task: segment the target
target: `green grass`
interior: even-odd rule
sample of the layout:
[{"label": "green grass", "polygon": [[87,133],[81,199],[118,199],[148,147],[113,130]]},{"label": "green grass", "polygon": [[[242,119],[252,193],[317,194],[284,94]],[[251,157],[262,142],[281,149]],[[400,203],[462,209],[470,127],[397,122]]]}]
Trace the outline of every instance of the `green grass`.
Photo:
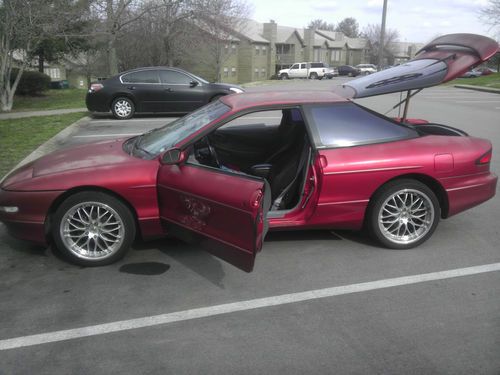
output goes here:
[{"label": "green grass", "polygon": [[14,97],[13,111],[26,111],[49,110],[60,109],[81,108],[85,108],[85,100],[86,90],[80,89],[53,89],[46,91],[42,96],[22,96],[18,95]]},{"label": "green grass", "polygon": [[449,83],[455,85],[459,84],[478,86],[500,89],[500,73],[491,74],[486,76],[482,76],[475,78],[457,78]]},{"label": "green grass", "polygon": [[13,168],[19,162],[39,146],[54,136],[62,130],[82,117],[86,114],[85,113],[74,113],[62,115],[47,116],[23,118],[19,119],[0,120],[0,178]]}]

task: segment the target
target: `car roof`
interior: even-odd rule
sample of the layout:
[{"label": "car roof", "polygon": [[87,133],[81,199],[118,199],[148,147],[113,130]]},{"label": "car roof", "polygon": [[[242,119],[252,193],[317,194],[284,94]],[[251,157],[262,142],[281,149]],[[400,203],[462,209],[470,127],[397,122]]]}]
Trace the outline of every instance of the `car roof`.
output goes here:
[{"label": "car roof", "polygon": [[240,110],[252,107],[264,107],[276,105],[295,105],[317,103],[328,103],[347,102],[350,101],[333,92],[325,91],[295,91],[291,92],[285,91],[272,91],[268,92],[248,92],[237,94],[228,95],[221,98],[222,102],[230,106],[235,110]]}]

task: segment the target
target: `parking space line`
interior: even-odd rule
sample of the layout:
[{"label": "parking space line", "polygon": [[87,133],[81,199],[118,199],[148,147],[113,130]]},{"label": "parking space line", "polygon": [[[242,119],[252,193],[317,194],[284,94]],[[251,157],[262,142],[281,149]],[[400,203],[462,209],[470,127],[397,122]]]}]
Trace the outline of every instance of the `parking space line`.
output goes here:
[{"label": "parking space line", "polygon": [[326,298],[393,287],[474,275],[491,272],[500,271],[500,263],[488,264],[464,268],[394,278],[307,291],[223,304],[163,314],[90,326],[5,339],[0,339],[0,351],[74,339],[155,326],[237,312],[282,305]]},{"label": "parking space line", "polygon": [[500,100],[469,100],[465,101],[453,101],[456,103],[480,103],[478,104],[485,103],[500,103]]}]

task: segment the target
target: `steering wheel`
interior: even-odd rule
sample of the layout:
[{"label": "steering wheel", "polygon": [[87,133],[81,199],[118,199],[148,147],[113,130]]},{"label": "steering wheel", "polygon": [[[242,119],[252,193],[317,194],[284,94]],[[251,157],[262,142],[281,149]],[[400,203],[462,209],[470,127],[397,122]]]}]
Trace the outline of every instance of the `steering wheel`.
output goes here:
[{"label": "steering wheel", "polygon": [[205,138],[206,144],[210,153],[211,158],[213,163],[215,167],[220,168],[220,166],[221,166],[217,156],[215,148],[211,145],[208,134]]}]

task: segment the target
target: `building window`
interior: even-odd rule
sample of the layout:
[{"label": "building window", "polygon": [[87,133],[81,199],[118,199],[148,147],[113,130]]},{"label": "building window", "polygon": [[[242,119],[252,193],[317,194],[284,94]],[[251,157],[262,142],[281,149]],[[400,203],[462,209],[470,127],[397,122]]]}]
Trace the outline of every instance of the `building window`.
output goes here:
[{"label": "building window", "polygon": [[228,77],[229,75],[229,69],[226,67],[224,67],[223,71],[224,73],[224,77]]},{"label": "building window", "polygon": [[267,54],[267,50],[266,46],[262,46],[262,55],[266,55]]},{"label": "building window", "polygon": [[255,46],[255,54],[258,55],[260,54],[260,46]]},{"label": "building window", "polygon": [[259,69],[256,68],[254,71],[254,77],[257,78],[259,77]]},{"label": "building window", "polygon": [[331,61],[339,62],[341,59],[341,50],[332,50],[331,53]]},{"label": "building window", "polygon": [[50,75],[48,76],[52,79],[60,79],[61,77],[60,73],[60,69],[58,68],[46,68],[45,70],[45,74]]},{"label": "building window", "polygon": [[264,78],[266,77],[266,69],[262,68],[261,71],[261,77]]},{"label": "building window", "polygon": [[231,73],[232,77],[235,77],[236,75],[236,68],[232,67],[234,68],[231,68]]},{"label": "building window", "polygon": [[292,53],[292,49],[290,44],[276,44],[276,53],[279,54],[290,54]]}]

